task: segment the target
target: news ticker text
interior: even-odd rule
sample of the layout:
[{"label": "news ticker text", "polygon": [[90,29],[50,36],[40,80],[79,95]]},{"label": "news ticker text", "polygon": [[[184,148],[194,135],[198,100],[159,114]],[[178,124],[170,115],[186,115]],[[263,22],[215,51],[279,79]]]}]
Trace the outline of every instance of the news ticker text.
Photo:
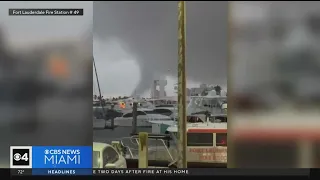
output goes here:
[{"label": "news ticker text", "polygon": [[76,175],[81,176],[141,176],[310,176],[311,173],[314,176],[320,177],[320,169],[312,169],[314,170],[306,169],[254,169],[216,168],[200,168],[178,169],[159,168],[137,169],[131,169],[133,168],[125,169],[78,169],[68,168],[61,169],[57,168],[43,169],[34,168],[30,169],[10,169],[11,176],[72,176]]},{"label": "news ticker text", "polygon": [[84,10],[82,9],[61,9],[58,8],[54,9],[9,9],[9,16],[83,16],[84,14]]},{"label": "news ticker text", "polygon": [[91,175],[106,176],[110,175],[112,176],[116,175],[120,176],[125,175],[178,175],[188,175],[190,170],[186,169],[169,169],[161,168],[139,169],[53,169],[55,168],[49,169],[35,169],[31,168],[33,169],[11,169],[11,175],[21,176],[26,175],[58,175]]}]

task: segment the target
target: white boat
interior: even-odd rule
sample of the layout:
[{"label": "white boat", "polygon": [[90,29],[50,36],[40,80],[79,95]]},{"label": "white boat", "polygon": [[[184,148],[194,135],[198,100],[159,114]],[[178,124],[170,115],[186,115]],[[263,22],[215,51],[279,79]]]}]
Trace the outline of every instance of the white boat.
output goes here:
[{"label": "white boat", "polygon": [[212,114],[212,115],[217,114],[227,114],[227,96],[224,96],[214,95],[210,93],[206,96],[192,96],[190,97],[190,101],[187,107],[187,114],[190,115],[201,112],[208,112]]},{"label": "white boat", "polygon": [[172,97],[166,97],[159,99],[147,99],[147,103],[148,102],[152,103],[155,107],[159,107],[168,105],[172,107],[177,105],[177,102],[178,100],[176,96]]},{"label": "white boat", "polygon": [[[217,114],[213,116],[212,115],[208,117],[204,114],[198,114],[194,115],[191,115],[187,116],[187,127],[191,127],[220,128],[227,128],[227,115],[225,114]],[[168,132],[172,132],[176,131],[177,133],[178,122],[176,121],[170,121],[172,122],[164,121],[149,121],[152,125],[152,133],[155,134],[167,134]]]},{"label": "white boat", "polygon": [[[159,114],[158,114],[151,109],[146,109],[142,108],[137,110],[137,127],[151,127],[152,125],[150,122],[150,121],[155,122],[159,121],[168,123],[173,121],[171,118],[171,117]],[[126,112],[128,113],[124,113],[122,117],[118,117],[114,119],[114,123],[116,126],[123,127],[132,127],[133,119],[133,113],[131,112]]]},{"label": "white boat", "polygon": [[162,105],[164,106],[156,107],[153,111],[156,113],[168,116],[172,118],[174,120],[176,120],[178,116],[177,109],[177,107],[173,107]]},{"label": "white boat", "polygon": [[[205,119],[205,115],[192,115],[187,117],[187,129],[190,128],[194,128],[213,129],[211,128],[218,129],[227,129],[227,115],[223,114],[219,115],[208,117],[206,121]],[[166,131],[169,132],[178,132],[178,125],[176,121],[175,123],[168,127]]]},{"label": "white boat", "polygon": [[114,109],[123,112],[132,111],[133,107],[133,102],[137,102],[138,109],[139,108],[148,108],[152,109],[154,108],[153,104],[143,99],[139,99],[129,98],[128,99],[124,99],[114,102]]},{"label": "white boat", "polygon": [[[215,92],[209,92],[207,96],[191,96],[189,102],[187,106],[187,116],[188,116],[187,120],[193,115],[197,115],[198,118],[202,117],[202,121],[198,123],[209,123],[211,122],[206,122],[205,118],[207,114],[213,117],[216,115],[221,115],[226,116],[227,112],[227,98],[226,96],[214,95]],[[163,134],[169,126],[173,126],[177,123],[175,121],[171,122],[161,121],[149,121],[152,125],[152,133],[159,134]],[[176,117],[178,117],[177,111],[176,113]]]},{"label": "white boat", "polygon": [[[226,167],[227,161],[227,115],[217,115],[219,116],[214,116],[210,118],[207,118],[207,122],[196,122],[187,124],[187,162],[208,163],[220,164]],[[170,134],[172,138],[174,143],[177,144],[177,136],[178,128],[176,124],[172,126],[168,127],[166,131]]]}]

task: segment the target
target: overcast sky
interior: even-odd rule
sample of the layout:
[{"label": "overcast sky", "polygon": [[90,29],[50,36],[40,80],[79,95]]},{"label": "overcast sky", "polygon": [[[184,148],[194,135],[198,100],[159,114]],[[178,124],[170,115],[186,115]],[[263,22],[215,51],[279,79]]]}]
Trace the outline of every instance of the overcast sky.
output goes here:
[{"label": "overcast sky", "polygon": [[[96,62],[97,69],[99,81],[102,93],[105,97],[114,96],[130,96],[135,87],[138,83],[140,78],[140,69],[139,65],[136,61],[136,59],[126,52],[117,41],[110,41],[108,42],[100,41],[96,38],[94,38],[94,46],[93,50]],[[170,76],[166,76],[167,83],[166,90],[167,94],[173,96],[175,91],[174,90],[174,86],[177,82],[177,78]],[[189,80],[187,85],[190,87],[198,87],[199,83]],[[96,79],[94,80],[93,94],[98,94],[98,91]],[[145,97],[149,97],[151,93],[149,89],[148,91],[144,92],[141,96]],[[151,82],[149,82],[151,88]]]},{"label": "overcast sky", "polygon": [[[178,42],[178,25],[177,2],[122,2],[94,2],[94,24],[93,28],[94,34],[94,53],[98,69],[99,76],[104,78],[100,81],[103,90],[113,95],[123,93],[130,95],[133,91],[140,95],[149,95],[152,80],[162,77],[166,77],[169,82],[166,89],[168,95],[174,95],[173,85],[175,84],[177,78]],[[187,22],[186,26],[187,40],[186,64],[188,81],[187,86],[191,87],[202,83],[226,85],[227,71],[227,2],[187,2]]]},{"label": "overcast sky", "polygon": [[[168,81],[167,91],[169,95],[174,95],[173,87],[176,82],[177,56],[177,2],[99,2],[29,2],[0,2],[0,25],[4,27],[11,45],[28,46],[41,41],[56,41],[82,37],[87,31],[94,31],[94,46],[93,50],[100,82],[102,93],[108,96],[130,95],[138,84],[142,84],[141,88],[136,89],[139,94],[146,95],[151,94],[147,91],[151,85],[152,80],[161,77],[166,77]],[[187,65],[188,87],[196,86],[201,82],[226,86],[227,53],[226,42],[227,14],[225,2],[188,2],[187,7]],[[84,8],[84,16],[73,17],[59,16],[8,16],[8,8]],[[94,92],[98,90],[94,82]],[[144,79],[143,84],[138,80]]]}]

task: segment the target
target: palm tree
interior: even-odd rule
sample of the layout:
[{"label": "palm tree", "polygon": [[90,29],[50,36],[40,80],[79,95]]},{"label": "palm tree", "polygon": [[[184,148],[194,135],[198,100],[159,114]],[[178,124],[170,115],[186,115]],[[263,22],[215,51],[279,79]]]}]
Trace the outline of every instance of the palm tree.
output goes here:
[{"label": "palm tree", "polygon": [[208,89],[206,88],[204,88],[201,93],[201,96],[207,96],[208,94]]},{"label": "palm tree", "polygon": [[222,88],[220,87],[222,86],[216,85],[214,88],[215,92],[216,90],[216,95],[221,95]]}]

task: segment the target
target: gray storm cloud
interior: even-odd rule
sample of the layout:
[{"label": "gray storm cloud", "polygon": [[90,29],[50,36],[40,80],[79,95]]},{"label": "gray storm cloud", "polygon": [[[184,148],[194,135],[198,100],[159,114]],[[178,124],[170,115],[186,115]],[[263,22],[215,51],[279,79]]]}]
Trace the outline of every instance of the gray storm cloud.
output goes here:
[{"label": "gray storm cloud", "polygon": [[[94,2],[93,7],[93,26],[94,36],[107,41],[115,37],[122,44],[126,51],[135,56],[140,68],[141,78],[134,91],[136,93],[141,94],[150,88],[151,83],[154,79],[156,75],[170,75],[176,77],[177,73],[178,47],[178,20],[177,2]],[[227,72],[227,19],[228,15],[227,2],[187,2],[187,27],[186,31],[187,35],[187,58],[186,62],[187,74],[187,79],[199,82],[213,84],[226,84]]]}]

